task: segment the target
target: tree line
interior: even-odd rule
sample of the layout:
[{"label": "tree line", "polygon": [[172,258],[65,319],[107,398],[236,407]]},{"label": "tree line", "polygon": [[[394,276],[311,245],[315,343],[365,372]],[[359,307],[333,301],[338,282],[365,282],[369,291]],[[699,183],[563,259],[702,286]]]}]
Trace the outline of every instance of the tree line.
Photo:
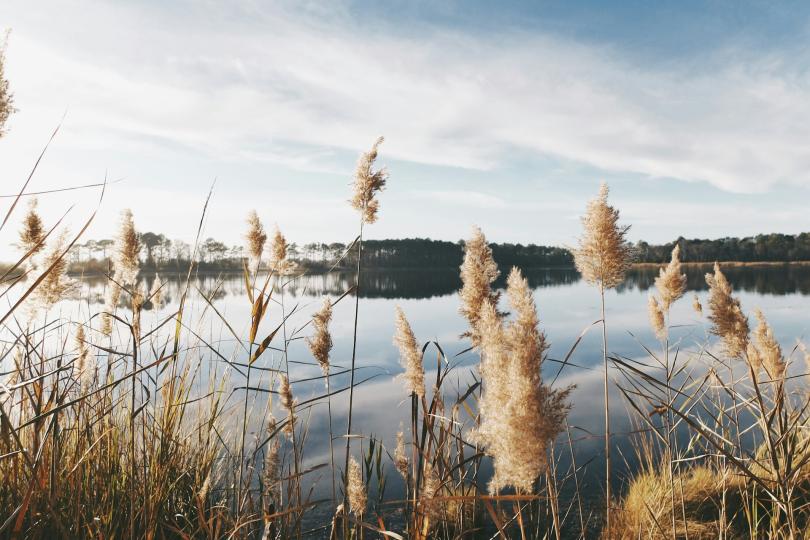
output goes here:
[{"label": "tree line", "polygon": [[[736,261],[749,262],[810,261],[810,232],[793,235],[775,233],[742,238],[698,239],[679,238],[670,243],[656,245],[641,241],[635,243],[635,262],[663,263],[667,261],[676,243],[680,245],[682,260],[688,262]],[[463,241],[448,241],[413,238],[411,239],[364,240],[362,254],[364,267],[370,269],[403,269],[458,268],[463,258]],[[573,267],[573,254],[566,248],[531,244],[492,243],[493,257],[501,268]],[[287,256],[309,271],[348,270],[356,265],[357,250],[353,246],[342,243],[313,243],[302,244],[290,243]],[[173,240],[160,233],[145,232],[140,235],[142,267],[166,270],[187,268],[192,256],[192,246],[183,240]],[[200,270],[241,270],[244,253],[243,245],[230,245],[209,237],[199,244],[195,258]],[[70,253],[72,269],[76,271],[106,271],[114,242],[110,239],[100,239],[75,245]]]}]

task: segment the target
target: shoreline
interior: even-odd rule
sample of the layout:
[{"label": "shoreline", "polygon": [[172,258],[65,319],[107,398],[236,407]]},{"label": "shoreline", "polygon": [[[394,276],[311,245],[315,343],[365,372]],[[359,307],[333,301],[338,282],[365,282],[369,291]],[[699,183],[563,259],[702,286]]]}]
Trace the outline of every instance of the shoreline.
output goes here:
[{"label": "shoreline", "polygon": [[[801,267],[810,266],[810,260],[804,261],[735,261],[716,261],[723,268],[743,268],[796,266]],[[364,271],[376,273],[397,272],[408,272],[457,271],[457,267],[430,267],[424,268],[391,267],[387,268],[365,268]],[[215,275],[243,275],[242,269],[195,269],[191,274],[208,276]],[[145,274],[177,275],[186,276],[189,269],[164,269],[142,268],[141,272]],[[303,275],[322,275],[332,273],[345,273],[354,272],[354,269],[332,269],[313,268],[300,274]],[[94,278],[106,276],[106,273],[94,269],[86,271],[69,270],[67,274],[73,277],[89,277]],[[657,269],[665,266],[668,262],[635,262],[630,265],[630,269]],[[545,265],[523,267],[523,270],[575,270],[575,266]],[[715,262],[682,261],[681,266],[689,268],[712,268]],[[0,263],[0,275],[6,272],[14,265]],[[6,277],[12,280],[17,276],[17,272]],[[259,274],[265,274],[266,270],[262,270]],[[506,270],[501,268],[502,273]]]}]

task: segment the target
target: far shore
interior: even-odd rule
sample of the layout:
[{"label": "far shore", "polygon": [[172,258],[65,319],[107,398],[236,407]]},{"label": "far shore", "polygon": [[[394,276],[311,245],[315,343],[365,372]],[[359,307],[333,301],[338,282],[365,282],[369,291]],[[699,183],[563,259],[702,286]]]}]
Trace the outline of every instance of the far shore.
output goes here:
[{"label": "far shore", "polygon": [[[748,267],[810,266],[810,259],[801,261],[717,261],[723,268]],[[396,272],[419,271],[457,271],[456,267],[443,266],[418,268],[408,267],[392,267],[366,268],[367,272]],[[194,269],[193,274],[198,275],[243,275],[242,269],[229,267],[220,268],[204,265]],[[145,267],[140,271],[146,275],[158,273],[165,275],[185,276],[188,272],[188,267],[162,268],[158,269]],[[107,274],[97,268],[81,269],[74,266],[67,271],[73,277],[103,277]],[[316,266],[302,269],[301,274],[318,275],[334,272],[353,272],[354,269],[342,268],[329,269]],[[664,266],[667,262],[634,262],[630,267],[638,269],[656,269]],[[545,265],[538,265],[525,268],[523,270],[540,270],[544,269],[573,270],[575,266]],[[697,262],[681,261],[682,266],[694,268],[712,268],[715,262]],[[0,263],[0,275],[6,274],[14,265],[9,263]],[[19,272],[15,272],[5,277],[6,280],[12,280],[19,276]]]}]

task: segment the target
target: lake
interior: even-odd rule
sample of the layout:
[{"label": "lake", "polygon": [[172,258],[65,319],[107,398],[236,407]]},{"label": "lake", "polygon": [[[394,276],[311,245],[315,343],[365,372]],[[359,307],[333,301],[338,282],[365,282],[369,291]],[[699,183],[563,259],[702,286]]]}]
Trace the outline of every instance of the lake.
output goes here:
[{"label": "lake", "polygon": [[[395,306],[403,308],[419,341],[439,343],[451,363],[457,363],[451,385],[462,393],[476,376],[477,354],[465,351],[469,344],[460,337],[467,323],[459,314],[459,277],[455,271],[366,272],[360,285],[359,326],[357,341],[357,380],[362,381],[355,391],[354,433],[379,438],[392,453],[401,421],[407,425],[411,403],[396,375],[401,372],[397,350],[393,344]],[[556,379],[555,386],[575,385],[569,419],[578,465],[590,462],[581,475],[585,493],[599,494],[603,483],[603,434],[601,333],[593,324],[599,317],[599,292],[585,283],[573,269],[532,269],[525,273],[533,289],[542,327],[551,346],[543,371],[546,382]],[[229,407],[238,415],[244,395],[244,381],[236,370],[228,369],[222,358],[244,364],[246,356],[233,335],[246,336],[251,313],[242,276],[195,276],[190,283],[195,290],[186,319],[195,355],[203,366],[197,383],[200,395],[206,394],[209,382],[230,373]],[[787,354],[807,334],[810,303],[810,266],[779,265],[755,267],[730,267],[725,271],[747,314],[758,306],[766,314]],[[290,279],[282,291],[275,292],[269,317],[259,332],[260,338],[279,325],[283,313],[291,313],[284,330],[290,341],[288,357],[294,394],[299,403],[324,393],[323,380],[308,380],[321,375],[303,339],[312,330],[305,326],[325,295],[336,300],[353,286],[354,275],[334,273]],[[612,354],[650,362],[642,344],[660,352],[660,345],[650,329],[646,302],[657,271],[652,268],[633,269],[624,284],[606,295],[609,348]],[[706,305],[705,268],[687,267],[689,293],[672,307],[671,341],[683,350],[698,350],[707,343],[707,320],[692,310],[692,292]],[[353,334],[354,299],[350,294],[336,304],[331,329],[334,343],[332,372],[343,372],[350,364]],[[324,399],[300,414],[309,427],[304,460],[309,464],[328,463],[328,427]],[[627,434],[634,429],[630,416],[614,384],[611,391],[614,441],[625,457],[617,455],[614,482],[621,486],[633,453]],[[104,278],[81,279],[80,301],[65,302],[50,312],[48,318],[77,311],[85,319],[103,308]],[[254,371],[251,381],[252,420],[248,441],[261,437],[269,387],[268,372]],[[144,312],[145,329],[168,317],[176,308],[185,277],[164,276],[166,305]],[[333,421],[337,435],[345,432],[348,393],[342,392],[332,397]],[[317,496],[327,497],[331,489],[328,468],[310,474]],[[259,367],[283,367],[283,352],[269,349],[255,364]],[[435,375],[437,348],[429,347],[424,358],[429,382]],[[389,496],[402,487],[393,467],[389,465]],[[348,385],[348,374],[334,375],[331,387],[336,391]],[[585,330],[584,336],[562,371],[560,362]],[[569,455],[559,451],[560,467],[568,467]],[[336,445],[336,462],[341,463],[343,438]],[[200,293],[210,298],[210,304],[200,298]],[[142,277],[149,283],[155,276]]]}]

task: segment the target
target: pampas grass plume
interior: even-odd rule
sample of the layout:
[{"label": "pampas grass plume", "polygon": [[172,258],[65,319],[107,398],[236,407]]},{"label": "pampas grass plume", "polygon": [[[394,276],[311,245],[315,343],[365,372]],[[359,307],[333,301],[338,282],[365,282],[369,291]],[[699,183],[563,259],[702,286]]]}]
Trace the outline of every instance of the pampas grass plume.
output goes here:
[{"label": "pampas grass plume", "polygon": [[470,326],[469,335],[474,346],[480,345],[479,321],[484,303],[487,302],[497,309],[499,295],[492,290],[492,284],[498,277],[500,273],[492,255],[492,251],[487,242],[486,238],[480,228],[474,227],[472,236],[465,242],[463,262],[460,269],[460,275],[462,282],[462,288],[460,292],[461,303],[460,312],[467,320]]},{"label": "pampas grass plume", "polygon": [[666,327],[664,313],[661,306],[653,294],[648,297],[648,311],[650,322],[655,334],[659,340],[665,340],[667,336],[667,329]]},{"label": "pampas grass plume", "polygon": [[282,408],[288,413],[288,421],[284,428],[284,433],[291,437],[293,436],[294,430],[294,424],[296,420],[295,411],[295,402],[288,378],[282,374],[280,378],[279,396],[280,394]]},{"label": "pampas grass plume", "polygon": [[362,478],[360,467],[353,455],[349,461],[348,476],[348,480],[347,497],[350,509],[352,513],[359,517],[365,512],[367,497],[365,485]]},{"label": "pampas grass plume", "polygon": [[252,267],[257,267],[261,260],[267,238],[265,230],[255,210],[251,210],[248,215],[247,219],[248,229],[245,236],[250,263]]},{"label": "pampas grass plume", "polygon": [[599,195],[588,203],[586,213],[581,219],[584,231],[574,252],[576,267],[588,283],[606,289],[613,288],[622,283],[631,261],[632,249],[626,238],[629,226],[619,226],[619,211],[607,203],[609,190],[607,184],[603,182],[600,187]]},{"label": "pampas grass plume", "polygon": [[406,389],[409,394],[413,393],[421,398],[425,396],[424,370],[421,351],[410,325],[404,313],[398,305],[396,311],[396,330],[394,338],[394,343],[398,346],[400,354],[400,363],[405,370],[401,377],[404,381]]},{"label": "pampas grass plume", "polygon": [[676,245],[672,251],[670,263],[664,268],[660,269],[659,274],[655,281],[655,285],[658,291],[661,302],[661,310],[666,313],[669,311],[671,305],[685,294],[686,286],[686,275],[681,273],[680,252],[680,246]]},{"label": "pampas grass plume", "polygon": [[359,211],[364,223],[374,223],[377,219],[377,215],[379,208],[379,203],[375,195],[384,189],[388,176],[387,170],[383,167],[375,170],[374,166],[378,153],[378,147],[384,141],[384,137],[379,137],[368,152],[362,154],[358,161],[354,177],[354,186],[352,198],[350,202],[353,208]]},{"label": "pampas grass plume", "polygon": [[313,357],[318,361],[324,375],[328,375],[330,363],[330,354],[333,344],[330,332],[328,326],[332,317],[332,305],[329,298],[325,298],[321,309],[313,315],[312,320],[314,329],[314,333],[313,337],[306,340]]},{"label": "pampas grass plume", "polygon": [[726,353],[730,358],[738,358],[746,351],[748,344],[749,325],[747,317],[743,314],[739,300],[732,296],[732,290],[731,286],[717,263],[714,264],[714,273],[707,273],[705,278],[710,290],[708,303],[710,312],[709,319],[712,324],[710,331],[722,339]]}]

